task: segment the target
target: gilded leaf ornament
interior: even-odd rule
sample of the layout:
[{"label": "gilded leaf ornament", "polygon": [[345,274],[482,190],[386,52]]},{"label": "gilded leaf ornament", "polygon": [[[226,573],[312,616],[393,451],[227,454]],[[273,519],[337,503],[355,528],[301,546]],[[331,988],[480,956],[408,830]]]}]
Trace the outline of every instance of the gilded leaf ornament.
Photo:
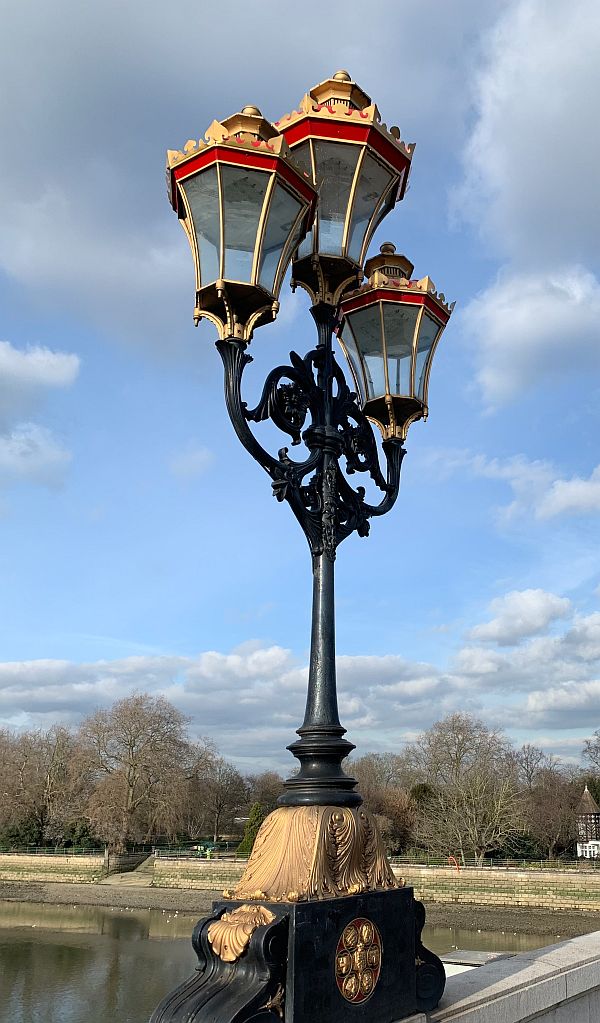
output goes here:
[{"label": "gilded leaf ornament", "polygon": [[374,818],[366,810],[331,806],[302,806],[298,807],[280,807],[267,817],[260,828],[246,869],[234,892],[227,895],[237,898],[282,902],[309,901],[341,897],[367,891],[384,890],[399,887],[388,861]]},{"label": "gilded leaf ornament", "polygon": [[235,962],[243,953],[247,947],[254,932],[258,927],[272,923],[275,919],[275,915],[264,906],[244,904],[229,912],[224,912],[219,920],[213,922],[208,929],[208,939],[215,953],[225,962]]}]

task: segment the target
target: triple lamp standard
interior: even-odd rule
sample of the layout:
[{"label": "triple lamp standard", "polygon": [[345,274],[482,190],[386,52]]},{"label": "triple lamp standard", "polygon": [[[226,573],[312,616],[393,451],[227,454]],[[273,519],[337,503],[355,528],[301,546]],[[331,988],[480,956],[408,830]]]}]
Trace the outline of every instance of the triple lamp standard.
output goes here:
[{"label": "triple lamp standard", "polygon": [[[363,808],[356,781],[343,772],[342,761],[353,749],[338,716],[335,667],[334,568],[337,546],[353,532],[367,536],[371,519],[389,512],[397,498],[406,433],[411,422],[426,417],[429,376],[435,349],[452,310],[428,277],[412,279],[413,265],[389,243],[365,262],[370,240],[384,217],[404,195],[414,148],[401,140],[398,128],[382,125],[377,107],[344,70],[311,89],[293,112],[272,124],[253,106],[210,126],[204,137],[168,154],[169,197],[191,244],[196,274],[195,323],[204,317],[215,325],[225,372],[225,401],[236,435],[271,478],[274,497],[289,504],[309,543],[313,572],[312,631],[307,705],[298,739],[288,747],[300,767],[285,783],[278,808],[263,822],[242,879],[195,928],[192,941],[200,963],[194,976],[166,997],[152,1016],[152,1023],[279,1023],[340,1023],[352,1019],[386,1023],[435,1007],[444,989],[443,965],[420,941],[425,909],[392,873],[374,818]],[[316,346],[302,357],[291,351],[290,362],[269,372],[258,405],[250,409],[242,398],[242,379],[254,330],[276,318],[282,281],[291,262],[293,284],[309,292],[317,334]],[[285,446],[274,456],[259,443],[249,425],[269,419],[305,453],[296,459]],[[365,487],[350,485],[354,474],[366,474],[379,497],[376,503],[367,502]],[[350,370],[351,386],[332,349],[335,335]],[[382,432],[383,469],[372,423]]]}]

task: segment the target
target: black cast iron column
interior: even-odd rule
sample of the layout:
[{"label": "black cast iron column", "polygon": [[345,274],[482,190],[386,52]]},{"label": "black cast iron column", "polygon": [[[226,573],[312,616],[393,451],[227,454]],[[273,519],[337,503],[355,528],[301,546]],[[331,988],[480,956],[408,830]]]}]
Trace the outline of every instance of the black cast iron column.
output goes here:
[{"label": "black cast iron column", "polygon": [[322,357],[317,381],[323,396],[323,425],[312,429],[305,438],[308,445],[321,451],[320,489],[321,495],[322,549],[313,555],[313,592],[311,638],[308,692],[304,721],[298,732],[300,739],[287,747],[300,762],[300,772],[285,782],[284,792],[277,802],[281,805],[322,805],[359,806],[363,799],[356,790],[357,781],[344,773],[340,762],[356,747],[343,738],[345,731],[339,720],[336,682],[334,577],[336,542],[336,500],[338,467],[337,460],[341,451],[340,441],[333,414],[333,382],[332,337],[336,319],[335,307],[321,303],[311,309],[318,331],[318,350]]}]

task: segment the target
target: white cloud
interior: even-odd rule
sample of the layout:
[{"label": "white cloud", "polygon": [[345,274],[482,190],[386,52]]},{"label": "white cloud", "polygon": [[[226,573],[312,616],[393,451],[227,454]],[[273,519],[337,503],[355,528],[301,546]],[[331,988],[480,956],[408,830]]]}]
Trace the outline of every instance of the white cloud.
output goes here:
[{"label": "white cloud", "polygon": [[595,679],[600,672],[600,613],[594,613],[587,616],[577,617],[563,633],[552,636],[537,636],[507,652],[478,646],[466,646],[459,651],[452,666],[455,674],[470,680],[469,684],[489,693],[532,692],[539,690],[542,683],[549,689],[553,687],[558,688],[575,683],[586,683]]},{"label": "white cloud", "polygon": [[482,66],[475,82],[475,123],[464,154],[465,180],[457,200],[464,215],[481,225],[487,240],[512,261],[552,269],[558,264],[596,260],[600,222],[600,206],[597,201],[597,167],[600,160],[600,134],[598,130],[597,97],[600,92],[600,8],[596,0],[579,0],[567,6],[559,0],[519,0],[505,5],[505,12],[487,36]]},{"label": "white cloud", "polygon": [[568,479],[561,477],[557,468],[546,460],[529,460],[523,454],[504,459],[490,459],[483,455],[463,450],[431,451],[427,457],[428,464],[435,467],[442,477],[463,471],[478,477],[507,483],[512,492],[514,499],[500,509],[504,523],[522,515],[532,515],[538,522],[563,516],[588,515],[600,512],[600,465],[596,466],[588,477],[574,476]]},{"label": "white cloud", "polygon": [[563,514],[584,514],[600,512],[600,466],[596,466],[589,478],[573,477],[569,480],[556,479],[539,503],[538,512],[538,518],[549,518]]},{"label": "white cloud", "polygon": [[173,475],[183,480],[192,479],[204,473],[214,460],[214,455],[209,449],[195,442],[190,442],[183,450],[173,453],[169,460],[169,469]]},{"label": "white cloud", "polygon": [[537,634],[545,630],[550,623],[569,614],[571,607],[571,601],[540,589],[512,590],[502,597],[491,601],[490,609],[495,616],[488,622],[479,625],[470,630],[467,638],[482,642],[494,642],[501,646],[510,646],[518,643],[523,639]]},{"label": "white cloud", "polygon": [[33,346],[20,350],[7,341],[0,341],[0,422],[13,421],[18,418],[29,415],[38,405],[45,391],[52,389],[68,387],[73,384],[78,374],[80,365],[79,358],[75,354],[52,351],[45,347]]},{"label": "white cloud", "polygon": [[[0,720],[26,728],[63,719],[74,724],[97,706],[105,705],[137,689],[164,695],[191,717],[194,732],[213,736],[228,757],[254,757],[257,762],[272,752],[282,760],[283,750],[303,718],[308,673],[306,664],[298,664],[290,651],[277,646],[265,647],[251,643],[229,653],[205,650],[196,657],[162,656],[140,656],[86,663],[51,660],[0,663]],[[431,665],[414,664],[396,655],[354,657],[342,656],[337,664],[340,707],[345,723],[355,737],[368,735],[370,748],[381,744],[382,730],[396,730],[395,742],[400,742],[406,721],[418,729],[431,722],[434,711],[442,711],[454,690],[454,684]]]},{"label": "white cloud", "polygon": [[52,488],[62,485],[72,455],[53,436],[49,431],[32,423],[26,423],[5,434],[0,436],[0,486],[25,481]]},{"label": "white cloud", "polygon": [[488,409],[495,409],[549,377],[600,368],[600,347],[598,343],[598,324],[600,320],[600,285],[595,276],[581,267],[559,267],[543,272],[505,272],[488,288],[471,301],[461,316],[465,332],[471,344],[476,367],[476,381]]},{"label": "white cloud", "polygon": [[600,233],[600,205],[597,201],[597,168],[600,157],[600,138],[596,108],[600,85],[600,8],[596,0],[580,0],[567,6],[556,0],[518,0],[509,4],[485,41],[483,62],[474,87],[475,122],[464,152],[464,182],[453,198],[458,213],[481,230],[485,243],[508,261],[498,280],[468,305],[462,319],[475,350],[477,381],[488,409],[498,408],[543,378],[572,369],[598,367],[597,325],[600,308],[600,285],[592,269],[597,265],[597,240]]},{"label": "white cloud", "polygon": [[44,347],[32,346],[22,351],[6,341],[0,341],[0,488],[5,488],[18,482],[28,482],[49,487],[57,487],[63,482],[71,457],[70,452],[57,440],[49,429],[30,421],[21,421],[21,417],[37,410],[50,390],[71,386],[78,375],[80,363],[78,357],[72,354],[52,351]]},{"label": "white cloud", "polygon": [[489,460],[481,456],[475,456],[471,464],[474,474],[492,479],[505,480],[513,491],[514,499],[504,510],[505,519],[530,512],[540,521],[568,515],[582,515],[600,512],[600,466],[595,467],[588,478],[576,477],[564,480],[550,463],[542,461],[528,461],[523,455],[505,460]]},{"label": "white cloud", "polygon": [[531,721],[557,728],[580,727],[589,727],[590,720],[596,723],[600,718],[600,680],[596,679],[588,681],[569,681],[563,684],[530,693],[527,699],[525,710]]},{"label": "white cloud", "polygon": [[[448,666],[407,660],[395,654],[354,656],[342,655],[338,658],[339,709],[350,738],[362,749],[393,750],[451,710],[469,710],[495,723],[527,732],[533,742],[539,729],[550,752],[553,743],[543,730],[559,730],[567,726],[589,730],[591,717],[600,710],[600,619],[600,613],[577,617],[554,636],[536,636],[508,650],[474,644],[462,648]],[[292,765],[283,751],[303,717],[308,671],[286,648],[250,643],[229,652],[203,651],[196,656],[146,655],[82,663],[63,660],[47,660],[0,663],[0,721],[20,727],[46,726],[57,720],[75,725],[84,715],[138,689],[164,696],[191,717],[193,733],[213,736],[223,753],[251,770],[266,762],[283,769]],[[552,593],[537,599],[544,618],[567,610]],[[495,605],[501,612],[515,607],[514,594]],[[501,711],[490,698],[501,691],[503,695]],[[556,738],[557,753],[564,737]]]}]

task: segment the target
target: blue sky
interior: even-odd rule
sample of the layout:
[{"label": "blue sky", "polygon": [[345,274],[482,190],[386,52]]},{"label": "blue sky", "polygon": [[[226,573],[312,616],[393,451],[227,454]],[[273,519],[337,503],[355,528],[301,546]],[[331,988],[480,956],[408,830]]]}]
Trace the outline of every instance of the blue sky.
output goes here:
[{"label": "blue sky", "polygon": [[[0,170],[0,621],[0,721],[17,728],[80,720],[82,715],[138,688],[165,695],[191,716],[194,732],[214,737],[222,752],[248,770],[288,765],[284,748],[303,716],[310,611],[310,562],[303,537],[289,510],[272,499],[268,479],[237,443],[224,411],[220,364],[209,325],[193,329],[193,275],[188,246],[164,195],[164,152],[202,134],[211,121],[256,102],[273,121],[292,108],[310,87],[344,66],[378,104],[384,119],[417,144],[408,195],[381,227],[372,248],[389,238],[458,305],[435,357],[430,390],[430,419],[410,429],[399,501],[391,514],[373,524],[370,539],[350,538],[339,551],[337,613],[340,703],[344,722],[359,749],[396,749],[449,710],[465,709],[567,760],[577,760],[583,738],[600,726],[600,629],[599,278],[598,121],[600,10],[594,0],[537,0],[425,2],[378,16],[350,1],[342,17],[309,1],[299,10],[281,0],[213,5],[174,0],[169,18],[155,1],[96,5],[30,0],[7,12],[0,47],[0,126],[6,154]],[[254,335],[248,397],[291,348],[304,352],[313,342],[307,299],[284,288],[278,321]]]}]

